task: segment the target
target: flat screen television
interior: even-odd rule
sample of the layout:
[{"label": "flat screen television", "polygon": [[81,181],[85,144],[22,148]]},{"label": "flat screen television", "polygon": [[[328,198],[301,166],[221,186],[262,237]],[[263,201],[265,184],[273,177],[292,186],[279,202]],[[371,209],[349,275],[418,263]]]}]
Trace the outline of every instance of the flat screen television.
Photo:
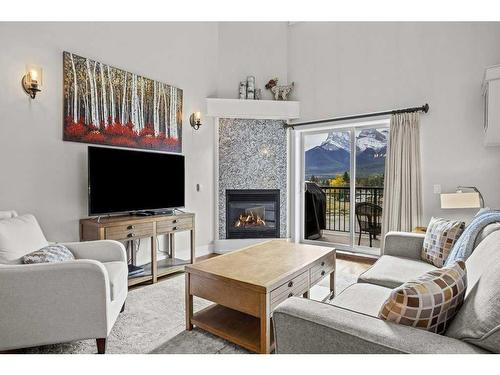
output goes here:
[{"label": "flat screen television", "polygon": [[125,212],[148,211],[157,211],[185,207],[185,158],[181,155],[127,150],[88,146],[88,210],[90,216]]}]

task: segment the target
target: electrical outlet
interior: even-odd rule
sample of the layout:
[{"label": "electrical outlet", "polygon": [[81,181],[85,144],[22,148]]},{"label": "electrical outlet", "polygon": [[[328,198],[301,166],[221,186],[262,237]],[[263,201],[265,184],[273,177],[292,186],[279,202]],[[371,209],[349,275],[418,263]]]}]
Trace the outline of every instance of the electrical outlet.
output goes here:
[{"label": "electrical outlet", "polygon": [[436,184],[434,185],[433,186],[433,193],[436,194],[441,194],[441,186],[440,184]]}]

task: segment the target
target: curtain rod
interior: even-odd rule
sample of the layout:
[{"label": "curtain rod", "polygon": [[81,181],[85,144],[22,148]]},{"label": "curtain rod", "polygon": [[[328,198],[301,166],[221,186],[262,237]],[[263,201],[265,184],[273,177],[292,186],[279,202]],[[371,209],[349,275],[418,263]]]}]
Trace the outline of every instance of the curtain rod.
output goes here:
[{"label": "curtain rod", "polygon": [[429,106],[426,102],[426,104],[419,107],[414,107],[402,109],[398,109],[386,111],[361,114],[333,118],[327,119],[302,122],[293,123],[284,125],[284,129],[291,128],[293,129],[297,126],[301,126],[317,124],[328,123],[342,121],[357,119],[387,115],[403,113],[419,112],[420,111],[426,113],[429,111]]}]

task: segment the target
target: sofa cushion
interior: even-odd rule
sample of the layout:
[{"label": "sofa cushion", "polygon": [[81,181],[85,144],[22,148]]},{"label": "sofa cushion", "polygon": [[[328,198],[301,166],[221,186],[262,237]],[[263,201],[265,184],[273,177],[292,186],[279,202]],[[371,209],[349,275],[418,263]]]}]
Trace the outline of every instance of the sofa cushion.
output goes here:
[{"label": "sofa cushion", "polygon": [[459,261],[450,266],[428,272],[414,280],[406,283],[392,291],[389,297],[380,310],[379,318],[396,323],[430,331],[441,335],[462,305],[467,287],[467,278],[465,262]]},{"label": "sofa cushion", "polygon": [[393,289],[412,279],[414,279],[429,271],[437,269],[436,267],[423,261],[387,255],[383,255],[372,267],[359,276],[358,282],[373,284]]},{"label": "sofa cushion", "polygon": [[60,244],[53,244],[25,255],[24,255],[22,259],[24,264],[45,263],[53,263],[67,261],[75,259],[73,255],[69,249],[65,246]]},{"label": "sofa cushion", "polygon": [[121,294],[124,288],[127,288],[128,270],[126,262],[116,261],[111,262],[106,262],[102,263],[106,269],[108,273],[110,288],[110,297],[112,301]]},{"label": "sofa cushion", "polygon": [[500,222],[495,222],[490,224],[489,224],[480,231],[475,240],[474,244],[474,248],[475,248],[488,236],[494,232],[500,230]]},{"label": "sofa cushion", "polygon": [[7,264],[21,264],[23,256],[29,253],[49,245],[36,219],[33,215],[27,214],[10,218],[0,220],[0,263]]},{"label": "sofa cushion", "polygon": [[451,251],[455,243],[463,232],[465,227],[465,223],[461,221],[446,220],[446,219],[432,217],[432,218],[427,228],[421,254],[421,259],[438,267],[442,267]]},{"label": "sofa cushion", "polygon": [[466,262],[468,277],[468,288],[463,306],[445,333],[448,336],[468,342],[495,353],[500,353],[500,231],[495,231],[481,242]]},{"label": "sofa cushion", "polygon": [[377,317],[380,310],[380,308],[387,299],[392,291],[392,289],[370,284],[358,283],[359,284],[354,284],[348,287],[332,300],[328,301],[332,305],[367,315]]}]

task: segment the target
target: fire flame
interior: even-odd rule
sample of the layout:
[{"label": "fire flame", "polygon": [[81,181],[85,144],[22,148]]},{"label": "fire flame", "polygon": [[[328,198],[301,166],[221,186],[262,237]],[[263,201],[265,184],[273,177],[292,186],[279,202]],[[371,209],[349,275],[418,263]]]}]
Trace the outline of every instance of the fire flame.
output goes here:
[{"label": "fire flame", "polygon": [[240,227],[257,226],[266,226],[266,222],[258,215],[255,215],[253,212],[249,211],[251,212],[245,214],[241,214],[235,224],[235,227],[240,228]]}]

